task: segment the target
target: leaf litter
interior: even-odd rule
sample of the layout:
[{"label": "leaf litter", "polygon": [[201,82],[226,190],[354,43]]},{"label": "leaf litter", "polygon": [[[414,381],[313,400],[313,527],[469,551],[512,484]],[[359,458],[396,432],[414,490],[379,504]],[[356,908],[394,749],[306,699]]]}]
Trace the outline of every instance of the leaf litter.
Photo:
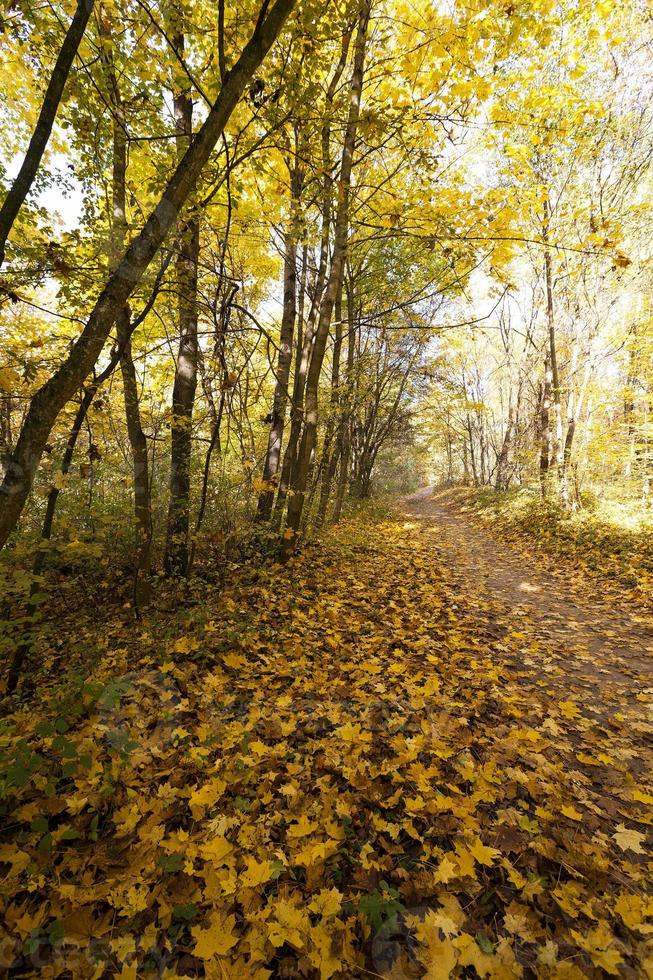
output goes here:
[{"label": "leaf litter", "polygon": [[169,615],[154,607],[139,628],[110,628],[102,661],[63,707],[55,688],[8,717],[3,731],[4,813],[0,850],[3,964],[11,976],[138,977],[434,977],[653,977],[653,880],[650,689],[639,675],[632,677],[630,695],[600,681],[594,696],[560,665],[576,656],[573,645],[563,652],[488,594],[461,589],[459,569],[437,559],[438,526],[398,517],[369,523],[348,522],[285,565],[236,568],[223,590],[207,585],[197,601]]}]

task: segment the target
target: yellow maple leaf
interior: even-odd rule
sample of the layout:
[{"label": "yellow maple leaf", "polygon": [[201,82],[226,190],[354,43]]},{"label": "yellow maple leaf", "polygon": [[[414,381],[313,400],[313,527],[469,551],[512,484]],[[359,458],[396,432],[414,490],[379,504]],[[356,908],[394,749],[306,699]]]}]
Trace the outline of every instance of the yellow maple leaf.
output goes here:
[{"label": "yellow maple leaf", "polygon": [[500,856],[500,851],[496,849],[485,845],[481,842],[480,838],[476,838],[473,845],[469,849],[469,851],[476,861],[481,864],[487,866],[491,866],[493,861]]},{"label": "yellow maple leaf", "polygon": [[605,972],[611,975],[619,975],[618,965],[623,962],[620,952],[614,945],[614,937],[606,923],[602,923],[585,936],[575,930],[571,929],[571,934],[581,948],[588,952],[594,965],[601,967]]},{"label": "yellow maple leaf", "polygon": [[353,724],[349,721],[343,725],[336,729],[336,733],[343,741],[359,743],[364,742],[370,742],[372,738],[371,732],[364,732],[359,724]]},{"label": "yellow maple leaf", "polygon": [[329,918],[335,916],[341,907],[343,895],[335,887],[330,889],[323,889],[313,898],[308,907],[312,911],[320,915],[324,918]]},{"label": "yellow maple leaf", "polygon": [[457,876],[457,867],[450,859],[448,855],[445,855],[439,865],[434,877],[435,881],[445,884],[450,880]]},{"label": "yellow maple leaf", "polygon": [[205,860],[210,861],[217,865],[225,863],[224,859],[233,851],[233,845],[222,836],[216,836],[211,840],[202,844],[200,851],[201,855]]},{"label": "yellow maple leaf", "polygon": [[287,832],[288,837],[298,838],[309,834],[313,832],[317,829],[317,825],[315,822],[311,822],[304,813],[299,820],[289,826]]},{"label": "yellow maple leaf", "polygon": [[319,969],[320,980],[327,980],[342,968],[342,961],[333,951],[333,944],[332,937],[323,924],[319,924],[311,929],[311,941],[313,948],[309,954],[309,960],[313,966]]},{"label": "yellow maple leaf", "polygon": [[451,941],[459,951],[458,967],[473,966],[480,977],[484,977],[492,974],[496,965],[496,959],[493,954],[483,952],[473,937],[467,933],[463,933]]},{"label": "yellow maple leaf", "polygon": [[338,850],[338,846],[336,842],[332,840],[308,844],[295,855],[294,860],[295,864],[307,867],[311,867],[317,863],[326,859]]},{"label": "yellow maple leaf", "polygon": [[575,702],[568,700],[559,702],[559,707],[562,715],[566,718],[572,720],[578,717],[580,714],[579,708]]},{"label": "yellow maple leaf", "polygon": [[649,794],[643,792],[638,789],[635,789],[632,794],[633,801],[641,802],[649,805],[653,805],[653,795]]},{"label": "yellow maple leaf", "polygon": [[638,854],[642,854],[646,853],[640,846],[645,839],[645,835],[637,831],[628,829],[624,824],[619,824],[616,831],[612,836],[621,850],[630,850]]},{"label": "yellow maple leaf", "polygon": [[303,935],[308,927],[308,917],[305,912],[293,906],[287,900],[279,900],[274,907],[274,913],[275,919],[267,925],[267,934],[272,945],[278,948],[286,942],[298,949],[303,949],[305,942]]},{"label": "yellow maple leaf", "polygon": [[247,869],[240,875],[240,882],[243,887],[255,887],[268,881],[273,873],[273,865],[269,860],[265,860],[258,862],[254,856],[246,856]]},{"label": "yellow maple leaf", "polygon": [[455,849],[458,868],[458,876],[462,877],[475,876],[475,869],[474,858],[470,851],[458,842]]},{"label": "yellow maple leaf", "polygon": [[583,817],[582,813],[578,812],[573,806],[569,805],[562,805],[560,809],[563,815],[574,821],[581,821]]},{"label": "yellow maple leaf", "polygon": [[255,740],[249,743],[249,750],[259,757],[266,755],[269,751],[269,747],[264,743],[260,740]]},{"label": "yellow maple leaf", "polygon": [[194,819],[201,819],[204,815],[207,809],[216,803],[222,796],[226,788],[226,782],[221,779],[213,779],[208,782],[194,791],[189,798],[189,804]]},{"label": "yellow maple leaf", "polygon": [[183,637],[174,642],[171,650],[176,653],[187,654],[195,651],[199,649],[199,641],[189,637]]},{"label": "yellow maple leaf", "polygon": [[649,898],[639,895],[622,892],[615,903],[614,910],[620,917],[626,926],[633,931],[638,931],[644,934],[653,934],[653,924],[646,924],[643,919],[653,916],[653,898]]},{"label": "yellow maple leaf", "polygon": [[209,924],[207,928],[195,927],[191,930],[192,935],[195,940],[194,955],[207,961],[215,956],[224,956],[238,943],[238,936],[234,935],[235,915],[224,916],[219,910],[214,910],[209,917]]},{"label": "yellow maple leaf", "polygon": [[137,980],[137,972],[138,968],[136,962],[131,964],[123,964],[119,973],[115,974],[116,980]]},{"label": "yellow maple leaf", "polygon": [[420,950],[419,957],[426,970],[423,976],[426,980],[448,980],[457,963],[458,951],[449,938],[441,939],[434,933],[430,933],[425,949]]}]

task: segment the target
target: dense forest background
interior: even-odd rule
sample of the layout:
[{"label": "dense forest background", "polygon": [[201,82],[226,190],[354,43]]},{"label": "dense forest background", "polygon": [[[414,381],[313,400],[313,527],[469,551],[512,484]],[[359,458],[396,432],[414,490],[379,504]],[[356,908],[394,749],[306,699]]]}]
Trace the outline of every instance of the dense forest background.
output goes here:
[{"label": "dense forest background", "polygon": [[[252,12],[112,3],[83,11],[88,23],[75,52],[47,146],[10,231],[3,222],[1,448],[6,476],[4,540],[22,511],[22,541],[43,534],[88,562],[109,551],[124,564],[184,574],[209,546],[219,551],[251,518],[281,534],[287,553],[302,529],[339,518],[344,501],[434,480],[492,485],[499,489],[540,480],[543,492],[572,509],[596,494],[648,503],[651,465],[650,235],[651,125],[650,17],[642,6],[532,4],[374,10],[308,4],[295,11],[262,67],[247,65],[236,80],[242,96],[199,170],[172,204],[166,186],[185,161],[252,28]],[[8,9],[3,22],[4,168],[9,188],[30,139],[66,24],[65,14],[28,4]],[[123,251],[141,246],[157,201],[168,207],[146,256],[122,270]],[[94,323],[107,292],[113,322]],[[30,400],[46,384],[47,394],[30,412]],[[127,283],[121,297],[110,294],[115,283]]]},{"label": "dense forest background", "polygon": [[15,976],[404,977],[653,977],[647,773],[653,495],[653,16],[646,0],[241,0],[63,0],[9,0],[0,16],[0,691],[1,889],[0,968]]}]

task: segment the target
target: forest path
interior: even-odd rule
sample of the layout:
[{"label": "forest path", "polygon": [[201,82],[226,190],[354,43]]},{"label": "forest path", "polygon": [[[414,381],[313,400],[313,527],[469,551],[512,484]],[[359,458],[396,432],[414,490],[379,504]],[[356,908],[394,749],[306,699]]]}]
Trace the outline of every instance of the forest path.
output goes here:
[{"label": "forest path", "polygon": [[602,715],[602,702],[622,703],[626,712],[641,716],[644,692],[653,690],[653,618],[623,598],[620,602],[612,588],[608,596],[603,596],[600,582],[577,576],[572,581],[563,574],[554,574],[541,557],[502,540],[464,511],[450,494],[434,492],[429,486],[403,499],[403,510],[410,516],[433,524],[437,529],[434,547],[439,561],[446,567],[468,602],[477,605],[477,614],[486,620],[496,616],[513,631],[523,632],[531,649],[524,652],[524,665],[532,668],[537,661],[540,646],[546,650],[546,662],[541,665],[551,683],[562,688],[572,683],[575,689],[583,692],[597,714]]},{"label": "forest path", "polygon": [[632,611],[593,607],[590,584],[575,575],[576,593],[568,597],[535,559],[486,532],[449,502],[424,491],[404,503],[404,513],[344,520],[321,537],[307,541],[290,562],[242,561],[224,581],[199,583],[191,601],[181,602],[178,587],[165,582],[136,629],[121,608],[113,621],[88,608],[71,635],[70,652],[101,640],[97,668],[77,687],[39,688],[39,698],[18,703],[0,740],[6,801],[0,851],[2,874],[0,968],[15,961],[15,976],[92,976],[149,976],[160,962],[175,976],[356,978],[481,977],[554,980],[651,977],[653,806],[651,694],[644,626]]}]

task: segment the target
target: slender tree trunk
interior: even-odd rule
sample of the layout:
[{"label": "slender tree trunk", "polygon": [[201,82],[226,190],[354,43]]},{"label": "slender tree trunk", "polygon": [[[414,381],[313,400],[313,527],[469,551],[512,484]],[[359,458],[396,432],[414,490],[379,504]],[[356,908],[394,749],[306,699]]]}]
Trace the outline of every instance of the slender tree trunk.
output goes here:
[{"label": "slender tree trunk", "polygon": [[338,445],[333,446],[334,436],[342,421],[339,416],[340,398],[340,364],[342,345],[342,281],[340,291],[335,304],[334,311],[335,319],[331,382],[331,412],[327,421],[322,458],[322,478],[317,520],[319,524],[323,524],[325,520],[336,470],[339,453]]},{"label": "slender tree trunk", "polygon": [[7,240],[20,209],[30,190],[44,154],[72,65],[87,26],[88,21],[93,8],[93,0],[79,0],[73,17],[57,57],[54,68],[47,87],[37,122],[21,167],[0,209],[0,268],[4,261]]},{"label": "slender tree trunk", "polygon": [[[564,477],[561,391],[557,357],[556,330],[554,309],[552,267],[550,250],[546,247],[544,257],[546,298],[546,310],[548,333],[550,371],[551,375],[551,392],[554,420],[553,430],[549,427],[551,441],[550,454],[551,463],[556,466],[556,474],[558,485],[558,493],[562,504],[566,507],[568,500]],[[544,242],[548,242],[549,206],[545,200]]]},{"label": "slender tree trunk", "polygon": [[275,523],[280,524],[292,477],[292,473],[296,460],[296,454],[302,427],[305,385],[311,355],[315,338],[315,321],[310,319],[310,315],[302,340],[301,347],[298,348],[293,386],[290,422],[290,432],[283,460],[280,483],[275,504]]},{"label": "slender tree trunk", "polygon": [[280,527],[295,464],[304,415],[304,396],[307,373],[315,339],[317,318],[324,291],[328,263],[331,225],[333,182],[331,175],[331,112],[338,85],[346,64],[350,40],[348,31],[343,37],[340,58],[329,84],[326,94],[321,135],[321,159],[323,175],[320,252],[317,273],[305,330],[302,337],[298,328],[296,365],[293,386],[290,419],[290,433],[283,459],[280,482],[274,507],[275,524]]},{"label": "slender tree trunk", "polygon": [[[638,349],[634,346],[629,349],[628,372],[624,402],[624,419],[628,441],[629,451],[624,466],[624,477],[629,480],[633,474],[633,463],[636,457],[635,392],[638,386],[639,366]],[[636,346],[636,331],[634,331],[633,342]]]},{"label": "slender tree trunk", "polygon": [[510,456],[512,447],[514,424],[514,411],[511,397],[509,402],[508,411],[507,422],[501,449],[497,463],[497,468],[495,485],[496,491],[502,491],[507,489],[509,484],[509,474]]},{"label": "slender tree trunk", "polygon": [[120,361],[128,438],[132,457],[136,558],[135,567],[142,573],[149,574],[151,562],[152,520],[148,449],[146,436],[142,426],[138,385],[132,351],[129,307],[126,306],[117,319],[116,330],[119,345],[122,351]]},{"label": "slender tree trunk", "polygon": [[474,433],[470,413],[466,412],[466,425],[469,441],[469,455],[471,464],[473,483],[475,487],[479,486],[479,479],[474,441]]},{"label": "slender tree trunk", "polygon": [[[60,473],[64,478],[69,472],[78,438],[83,426],[92,401],[100,385],[95,381],[83,394],[70,431],[60,468]],[[15,691],[31,647],[31,640],[24,640],[18,644],[14,652],[7,679],[7,692],[11,694]],[[53,484],[48,493],[46,508],[41,534],[41,542],[50,541],[54,520],[56,506],[61,488]],[[32,567],[32,582],[29,592],[30,601],[40,588],[39,578],[41,574],[46,555],[45,547],[41,547],[38,551]]]},{"label": "slender tree trunk", "polygon": [[334,244],[329,278],[321,304],[316,335],[307,376],[303,431],[292,481],[293,494],[289,501],[287,516],[287,526],[282,545],[282,557],[288,557],[294,549],[295,540],[300,526],[311,459],[316,445],[318,417],[318,395],[319,381],[334,305],[341,288],[346,252],[349,212],[349,202],[354,148],[358,125],[363,79],[367,32],[370,14],[370,0],[362,0],[355,49],[352,76],[350,87],[350,105],[344,140],[338,190],[338,201],[334,229]]},{"label": "slender tree trunk", "polygon": [[159,203],[107,282],[81,334],[64,362],[33,398],[0,488],[0,548],[4,545],[18,522],[51,430],[61,409],[72,397],[96,362],[118,314],[138,284],[157,251],[175,223],[180,210],[197,180],[243,92],[278,35],[296,0],[277,0],[265,17],[267,5],[263,8],[254,32],[234,67],[230,70],[206,119],[171,178]]},{"label": "slender tree trunk", "polygon": [[11,415],[12,407],[12,396],[9,394],[4,394],[0,396],[0,473],[4,473],[11,455],[13,442],[12,435]]},{"label": "slender tree trunk", "polygon": [[[113,353],[109,362],[102,372],[84,391],[70,431],[60,466],[60,473],[64,478],[70,470],[77,442],[87,417],[92,402],[98,390],[113,372],[120,358],[120,348],[116,348]],[[32,643],[28,640],[19,644],[14,653],[7,680],[7,692],[12,693],[16,688]],[[61,491],[60,487],[53,484],[49,490],[41,533],[41,542],[47,542],[51,538],[57,503]],[[42,572],[47,550],[42,546],[38,551],[32,567],[32,582],[29,593],[30,601],[41,586],[39,578]]]},{"label": "slender tree trunk", "polygon": [[337,523],[340,519],[346,491],[348,486],[351,457],[351,419],[353,411],[353,388],[356,340],[354,308],[354,285],[349,279],[347,285],[347,363],[344,402],[341,407],[339,460],[339,473],[332,517],[332,522]]},{"label": "slender tree trunk", "polygon": [[[116,331],[120,353],[120,362],[127,429],[132,458],[135,528],[135,568],[142,573],[149,574],[152,534],[151,499],[147,442],[141,420],[138,384],[132,351],[129,304],[125,303],[116,316]],[[126,118],[115,67],[115,43],[110,11],[101,5],[98,19],[99,33],[103,43],[101,57],[105,70],[113,119],[112,192],[112,212],[110,226],[109,266],[111,273],[116,269],[125,246],[128,230],[126,205],[127,137]],[[141,591],[145,588],[141,581]]]},{"label": "slender tree trunk", "polygon": [[[189,551],[192,434],[193,413],[197,384],[198,358],[198,326],[197,295],[200,230],[193,186],[189,192],[191,212],[180,236],[176,273],[178,300],[178,316],[180,339],[172,396],[171,434],[170,493],[164,565],[167,575],[185,575],[188,569]],[[186,76],[173,72],[173,98],[178,159],[182,159],[187,146],[192,142],[192,117],[193,109],[190,86]],[[179,28],[180,12],[175,10],[176,23],[172,33],[172,45],[179,58],[183,59],[185,44],[184,32]]]},{"label": "slender tree trunk", "polygon": [[484,418],[482,414],[478,412],[477,423],[479,434],[480,462],[480,477],[481,485],[485,485],[488,481],[486,477],[487,467],[486,468],[487,456],[487,448],[486,444]]},{"label": "slender tree trunk", "polygon": [[469,452],[469,447],[467,438],[463,436],[463,485],[467,487],[470,483]]},{"label": "slender tree trunk", "polygon": [[544,381],[541,400],[540,411],[540,457],[539,470],[542,496],[546,496],[548,492],[548,482],[551,457],[551,440],[550,417],[552,380],[548,344],[545,358]]},{"label": "slender tree trunk", "polygon": [[297,153],[298,149],[296,136],[295,156],[290,175],[290,211],[284,246],[283,297],[283,309],[277,362],[276,379],[268,444],[262,476],[265,485],[259,497],[256,518],[261,521],[269,521],[272,513],[277,475],[279,467],[287,406],[297,304],[297,249],[299,205],[303,182],[303,172],[299,164]]}]

